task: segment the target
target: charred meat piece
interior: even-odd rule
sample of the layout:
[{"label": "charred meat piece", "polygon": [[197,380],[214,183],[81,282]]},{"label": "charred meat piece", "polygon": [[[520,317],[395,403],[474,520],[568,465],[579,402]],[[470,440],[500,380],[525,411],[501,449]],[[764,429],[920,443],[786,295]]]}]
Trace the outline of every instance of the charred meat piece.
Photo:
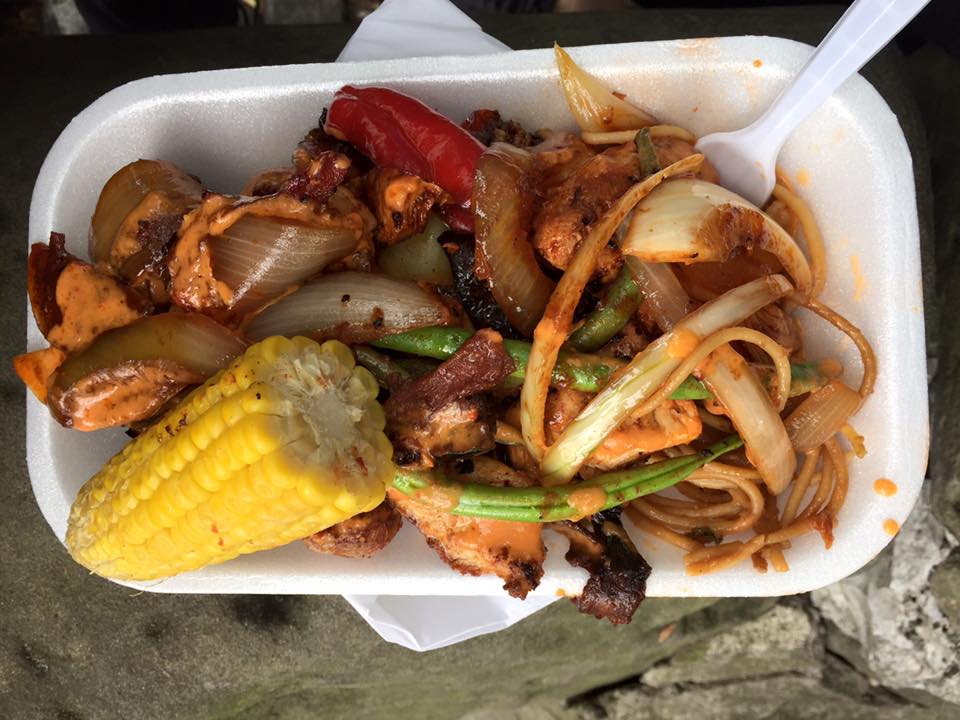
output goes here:
[{"label": "charred meat piece", "polygon": [[326,117],[321,117],[318,122],[320,126],[311,129],[293,152],[292,159],[296,171],[303,172],[309,167],[311,163],[325,153],[332,152],[348,157],[350,163],[346,179],[351,180],[364,176],[372,167],[371,162],[361,154],[350,144],[339,140],[327,134],[322,127]]},{"label": "charred meat piece", "polygon": [[279,186],[279,192],[292,195],[301,201],[313,200],[318,203],[325,203],[333,194],[338,186],[345,180],[352,163],[348,156],[334,151],[327,151],[321,153],[304,166],[299,168]]},{"label": "charred meat piece", "polygon": [[517,333],[496,301],[491,291],[487,280],[482,280],[477,277],[475,271],[476,258],[475,253],[475,242],[472,236],[458,235],[455,240],[457,248],[450,258],[454,279],[454,288],[467,314],[477,326],[492,328],[507,337],[517,337]]},{"label": "charred meat piece", "polygon": [[606,618],[613,624],[628,624],[645,596],[646,582],[652,569],[639,553],[627,534],[620,520],[620,508],[614,508],[575,523],[570,521],[551,524],[551,528],[568,538],[571,547],[564,557],[570,564],[588,570],[590,576],[580,596],[573,601],[581,612],[592,615],[599,619]]},{"label": "charred meat piece", "polygon": [[[589,230],[626,190],[641,179],[638,154],[632,143],[611,148],[593,157],[559,185],[546,191],[544,200],[537,210],[533,223],[535,230],[533,242],[540,255],[558,269],[566,269]],[[606,282],[611,281],[619,270],[622,260],[617,248],[609,246],[600,251],[596,275]]]},{"label": "charred meat piece", "polygon": [[68,353],[85,348],[101,333],[112,328],[123,326],[152,310],[149,302],[120,280],[97,269],[93,266],[75,258],[65,251],[64,234],[52,232],[50,236],[50,245],[38,243],[32,246],[28,260],[28,292],[37,326],[52,345]]},{"label": "charred meat piece", "polygon": [[394,392],[384,405],[387,421],[386,431],[394,445],[396,463],[405,466],[433,467],[435,456],[466,454],[491,450],[494,445],[496,419],[492,403],[479,394],[498,386],[515,368],[514,360],[504,350],[502,337],[491,329],[482,329],[475,334],[451,357],[427,375],[407,383]]},{"label": "charred meat piece", "polygon": [[397,534],[402,524],[402,517],[389,503],[385,502],[372,510],[362,513],[303,539],[307,547],[316,552],[351,558],[368,558],[388,545]]},{"label": "charred meat piece", "polygon": [[[541,540],[541,524],[483,519],[453,515],[394,489],[388,489],[388,499],[406,519],[416,525],[429,544],[448,565],[464,574],[474,575],[495,574],[504,580],[504,589],[511,595],[522,599],[539,584],[543,574],[542,565],[546,550]],[[529,486],[531,480],[486,456],[460,461],[459,478],[465,481],[519,487]]]},{"label": "charred meat piece", "polygon": [[[772,304],[765,307],[745,320],[742,324],[747,327],[762,332],[779,344],[789,353],[794,353],[800,350],[802,346],[802,333],[796,320],[782,309],[779,305]],[[767,362],[767,355],[753,345],[748,345],[749,350],[748,355],[759,362]]]},{"label": "charred meat piece", "polygon": [[462,123],[462,127],[467,130],[482,143],[489,146],[495,142],[504,142],[522,148],[526,148],[541,142],[540,137],[527,131],[518,123],[512,120],[503,120],[498,111],[489,109],[479,109],[471,113],[467,120]]},{"label": "charred meat piece", "polygon": [[366,196],[377,220],[376,239],[380,245],[389,246],[424,230],[430,210],[444,192],[439,186],[393,168],[375,168],[366,177]]}]

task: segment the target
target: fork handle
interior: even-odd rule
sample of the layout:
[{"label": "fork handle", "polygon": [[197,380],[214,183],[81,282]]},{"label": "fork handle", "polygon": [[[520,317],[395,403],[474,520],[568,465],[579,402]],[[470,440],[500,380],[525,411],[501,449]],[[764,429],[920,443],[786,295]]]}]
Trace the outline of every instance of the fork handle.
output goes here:
[{"label": "fork handle", "polygon": [[831,95],[848,78],[854,74],[892,39],[905,25],[927,5],[930,0],[856,0],[820,44],[812,56],[790,85],[781,93],[770,107],[751,127],[754,136],[770,144],[769,149],[774,156],[793,130]]}]

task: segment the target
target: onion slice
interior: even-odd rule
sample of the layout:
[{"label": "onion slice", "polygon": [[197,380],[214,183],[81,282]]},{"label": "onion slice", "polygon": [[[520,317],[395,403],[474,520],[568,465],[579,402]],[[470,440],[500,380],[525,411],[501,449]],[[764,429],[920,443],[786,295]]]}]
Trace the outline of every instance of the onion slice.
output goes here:
[{"label": "onion slice", "polygon": [[63,424],[79,430],[93,430],[125,424],[150,417],[167,401],[187,385],[203,382],[245,349],[245,343],[233,333],[212,319],[198,314],[166,313],[145,318],[101,334],[86,349],[69,357],[57,370],[51,379],[48,403],[53,416]]},{"label": "onion slice", "polygon": [[[704,364],[699,374],[700,378],[724,408],[738,433],[743,440],[749,458],[761,475],[771,492],[778,494],[787,487],[796,468],[796,456],[780,416],[762,382],[738,353],[727,345],[712,353],[711,362]],[[648,300],[647,309],[662,330],[667,331],[683,319],[691,301],[668,265],[659,263],[646,263],[627,255],[626,262],[634,273],[637,283]]]},{"label": "onion slice", "polygon": [[535,198],[531,178],[534,160],[530,153],[505,143],[494,143],[478,160],[473,192],[475,219],[477,276],[489,278],[492,294],[512,325],[527,336],[531,335],[543,313],[555,284],[545,275],[538,264],[528,238]]},{"label": "onion slice", "polygon": [[327,226],[311,226],[294,221],[245,214],[219,236],[209,238],[208,244],[211,255],[214,276],[231,289],[230,316],[240,318],[292,287],[317,274],[329,264],[349,254],[357,247],[358,235],[354,226],[332,222]]},{"label": "onion slice", "polygon": [[775,255],[802,294],[808,295],[813,286],[810,265],[796,242],[779,224],[745,199],[721,186],[698,179],[682,178],[664,184],[645,198],[637,207],[631,218],[621,243],[623,254],[637,257],[646,262],[722,262],[730,259],[737,250],[758,247]]},{"label": "onion slice", "polygon": [[412,282],[376,274],[349,271],[329,274],[305,285],[266,308],[251,319],[244,331],[247,337],[255,341],[274,335],[303,335],[319,339],[335,338],[350,344],[369,342],[382,336],[394,334],[421,327],[449,325],[453,323],[452,313],[435,294]]},{"label": "onion slice", "polygon": [[544,484],[561,484],[573,477],[593,450],[641,404],[658,390],[705,337],[745,319],[762,307],[784,296],[793,288],[783,276],[772,275],[733,289],[687,316],[635,357],[581,412],[565,430],[544,456],[541,465],[541,474]]},{"label": "onion slice", "polygon": [[859,408],[861,401],[861,395],[839,380],[834,380],[814,392],[791,413],[784,424],[795,449],[799,452],[806,452],[817,448],[843,429],[849,419]]},{"label": "onion slice", "polygon": [[557,66],[564,95],[572,115],[582,131],[595,132],[605,132],[623,130],[634,130],[657,123],[654,117],[618,96],[605,87],[601,81],[578,66],[566,51],[556,43],[554,47]]}]

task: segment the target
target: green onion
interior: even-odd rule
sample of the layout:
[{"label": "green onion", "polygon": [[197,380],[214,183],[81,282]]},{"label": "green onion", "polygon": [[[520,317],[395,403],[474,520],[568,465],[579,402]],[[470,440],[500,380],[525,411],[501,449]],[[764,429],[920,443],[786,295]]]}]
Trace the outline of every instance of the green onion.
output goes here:
[{"label": "green onion", "polygon": [[439,508],[456,515],[525,522],[548,522],[581,517],[583,511],[569,501],[580,490],[600,488],[607,496],[600,510],[606,510],[631,501],[639,497],[660,491],[681,482],[697,469],[717,458],[742,446],[740,438],[734,434],[700,452],[624,470],[601,474],[589,480],[567,485],[552,487],[513,488],[455,481],[428,471],[411,472],[398,469],[392,484],[396,490],[425,502],[431,502],[430,489],[437,488],[444,499],[457,498],[456,506],[451,507],[445,502],[433,503]]},{"label": "green onion", "polygon": [[644,127],[635,135],[635,143],[638,153],[640,161],[640,169],[643,176],[651,175],[661,170],[661,168],[650,134],[649,128]]}]

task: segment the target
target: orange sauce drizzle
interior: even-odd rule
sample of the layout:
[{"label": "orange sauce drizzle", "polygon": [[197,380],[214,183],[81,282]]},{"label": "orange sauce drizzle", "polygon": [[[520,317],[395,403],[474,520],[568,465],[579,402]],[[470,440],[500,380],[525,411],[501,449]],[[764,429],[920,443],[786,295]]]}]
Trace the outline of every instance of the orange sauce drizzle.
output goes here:
[{"label": "orange sauce drizzle", "polygon": [[879,495],[887,497],[893,496],[898,490],[896,483],[886,478],[880,478],[875,481],[873,485],[874,491]]}]

